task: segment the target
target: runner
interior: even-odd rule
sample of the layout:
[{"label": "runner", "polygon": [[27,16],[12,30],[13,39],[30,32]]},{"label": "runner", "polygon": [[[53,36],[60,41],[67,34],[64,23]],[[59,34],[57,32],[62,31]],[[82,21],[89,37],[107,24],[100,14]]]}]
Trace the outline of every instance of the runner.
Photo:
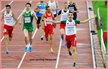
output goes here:
[{"label": "runner", "polygon": [[74,15],[73,19],[76,20],[77,18],[77,14],[79,11],[79,10],[74,2],[70,0],[69,3],[68,7],[71,12],[73,12],[73,17]]},{"label": "runner", "polygon": [[[37,5],[36,3],[36,6],[34,10],[35,11],[38,18],[37,23],[37,27],[39,30],[40,25],[40,21],[42,16],[46,11],[45,6],[46,8],[46,5],[44,1],[40,1]],[[44,38],[44,30],[42,28],[42,33],[41,40],[45,39]]]},{"label": "runner", "polygon": [[[54,15],[54,18],[56,18],[57,14],[57,10],[59,10],[58,2],[56,1],[50,0],[49,2],[48,0],[47,6],[49,6],[51,10],[51,11]],[[56,24],[53,24],[54,28],[56,28]]]},{"label": "runner", "polygon": [[85,20],[83,21],[73,20],[73,16],[72,12],[69,12],[68,15],[68,20],[60,21],[53,21],[45,19],[47,20],[45,21],[52,22],[58,24],[64,24],[65,25],[66,39],[67,46],[70,57],[72,55],[72,51],[71,53],[70,49],[72,45],[73,55],[73,59],[74,59],[73,63],[73,67],[77,66],[76,65],[76,42],[77,44],[76,37],[76,24],[82,24],[86,23],[92,19],[96,17],[95,16],[90,18],[90,19]]},{"label": "runner", "polygon": [[[22,22],[21,22],[23,18],[23,29],[25,38],[26,48],[25,46],[25,51],[26,53],[29,46],[29,52],[32,52],[32,39],[33,25],[33,18],[34,16],[36,21],[37,19],[37,18],[34,12],[30,9],[31,5],[30,3],[26,3],[25,5],[26,9],[21,16],[20,20],[19,24],[20,22],[20,26]],[[30,42],[30,46],[29,44]]]},{"label": "runner", "polygon": [[[14,28],[17,23],[17,19],[14,13],[11,9],[11,6],[9,5],[4,6],[6,7],[6,12],[5,10],[2,14],[1,20],[2,22],[4,18],[4,42],[6,49],[6,54],[8,54],[9,53],[8,48],[8,38],[9,36],[9,41],[11,41],[13,36],[13,32],[12,34]],[[14,24],[14,22],[15,22],[15,23]]]},{"label": "runner", "polygon": [[45,22],[47,21],[42,22],[44,21],[42,20],[47,19],[55,20],[53,14],[50,10],[50,7],[48,6],[46,6],[46,11],[43,15],[41,19],[42,29],[44,29],[46,41],[48,41],[48,37],[50,34],[50,51],[52,54],[53,50],[52,46],[53,44],[53,37],[54,31],[52,30],[54,30],[53,27],[52,23],[50,22]]},{"label": "runner", "polygon": [[[63,9],[58,12],[57,19],[59,14],[60,16],[61,14],[61,18],[60,21],[67,20],[68,20],[68,14],[69,12],[68,7],[68,3],[66,1],[64,4],[64,9]],[[60,24],[60,29],[61,39],[64,40],[65,27],[65,25],[64,24]],[[67,47],[66,42],[64,46]]]}]

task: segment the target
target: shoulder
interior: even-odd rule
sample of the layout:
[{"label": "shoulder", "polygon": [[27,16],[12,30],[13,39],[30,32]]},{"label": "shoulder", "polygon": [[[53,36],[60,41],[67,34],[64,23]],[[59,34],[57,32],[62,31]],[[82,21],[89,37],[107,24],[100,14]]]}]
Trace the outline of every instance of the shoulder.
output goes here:
[{"label": "shoulder", "polygon": [[3,11],[2,14],[3,16],[5,13],[5,11]]}]

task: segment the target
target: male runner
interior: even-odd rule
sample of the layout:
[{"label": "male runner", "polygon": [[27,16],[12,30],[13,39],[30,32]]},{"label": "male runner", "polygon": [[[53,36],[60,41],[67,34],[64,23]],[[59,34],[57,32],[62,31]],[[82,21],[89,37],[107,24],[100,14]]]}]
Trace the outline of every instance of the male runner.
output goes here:
[{"label": "male runner", "polygon": [[[45,6],[46,8],[46,6],[45,2],[41,0],[37,5],[36,3],[36,6],[34,10],[35,11],[38,18],[37,23],[37,27],[39,30],[40,25],[40,21],[42,16],[46,11]],[[42,28],[42,33],[41,40],[45,39],[44,38],[44,30]]]},{"label": "male runner", "polygon": [[[14,13],[11,9],[11,6],[9,5],[4,6],[6,7],[6,9],[2,14],[1,20],[2,22],[4,18],[4,42],[6,49],[6,54],[8,54],[9,53],[8,48],[8,38],[9,36],[9,41],[11,41],[13,36],[13,32],[12,34],[14,28],[17,23],[17,19]],[[14,24],[14,22],[15,22],[15,23]]]},{"label": "male runner", "polygon": [[[57,19],[59,14],[60,16],[61,14],[61,18],[60,21],[67,20],[68,20],[68,14],[69,12],[68,7],[68,3],[66,1],[64,4],[64,9],[63,9],[58,12]],[[64,38],[65,29],[65,25],[64,24],[60,24],[60,31],[62,41]],[[65,48],[67,46],[65,42]]]},{"label": "male runner", "polygon": [[[47,6],[49,6],[51,10],[51,11],[54,15],[54,18],[56,18],[57,14],[57,10],[59,10],[58,2],[56,1],[50,0],[49,2],[48,0]],[[56,26],[56,24],[54,24],[54,29]]]},{"label": "male runner", "polygon": [[64,24],[65,26],[66,38],[66,42],[69,54],[71,57],[72,54],[70,50],[70,49],[72,45],[73,55],[73,60],[74,58],[73,65],[75,68],[76,64],[76,42],[77,44],[76,37],[76,24],[82,24],[86,23],[92,19],[96,17],[95,16],[90,18],[90,19],[85,20],[83,21],[73,20],[73,16],[72,12],[69,12],[68,15],[68,20],[61,21],[57,21],[47,20],[46,18],[46,21],[52,22],[58,24]]},{"label": "male runner", "polygon": [[[23,13],[20,19],[20,22],[19,22],[21,26],[21,21],[23,18],[23,28],[25,39],[26,47],[25,48],[25,52],[27,52],[29,46],[29,52],[32,52],[32,39],[33,25],[33,17],[34,17],[36,21],[37,19],[37,18],[35,14],[30,8],[31,8],[31,4],[30,3],[26,3],[25,5],[26,9]],[[30,42],[30,46],[29,44]]]},{"label": "male runner", "polygon": [[74,2],[70,0],[69,3],[68,7],[71,12],[73,12],[73,17],[74,15],[73,19],[76,20],[77,18],[77,14],[79,11],[79,10],[78,8]]},{"label": "male runner", "polygon": [[[54,17],[53,13],[51,11],[49,6],[46,6],[46,11],[43,15],[41,19],[42,29],[44,29],[46,41],[48,41],[48,37],[50,34],[50,50],[51,54],[53,51],[53,47],[52,49],[53,43],[53,36],[54,32],[53,29],[54,31],[53,27],[52,22],[48,22],[44,20],[44,19],[56,20],[54,18]],[[44,21],[43,23],[43,19]]]}]

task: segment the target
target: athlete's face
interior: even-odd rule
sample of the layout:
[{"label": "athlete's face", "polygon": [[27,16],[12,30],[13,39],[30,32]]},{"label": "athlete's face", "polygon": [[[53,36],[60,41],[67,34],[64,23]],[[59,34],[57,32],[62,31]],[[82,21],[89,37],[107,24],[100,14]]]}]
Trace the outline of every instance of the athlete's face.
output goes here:
[{"label": "athlete's face", "polygon": [[47,12],[50,12],[50,8],[47,8]]},{"label": "athlete's face", "polygon": [[68,7],[68,5],[66,4],[64,4],[64,8],[67,9]]},{"label": "athlete's face", "polygon": [[72,13],[68,13],[68,19],[71,20],[73,19],[73,14]]},{"label": "athlete's face", "polygon": [[70,1],[69,4],[72,5],[73,3],[73,1]]},{"label": "athlete's face", "polygon": [[30,10],[30,5],[26,5],[26,10]]},{"label": "athlete's face", "polygon": [[6,11],[9,12],[11,8],[10,7],[6,7]]}]

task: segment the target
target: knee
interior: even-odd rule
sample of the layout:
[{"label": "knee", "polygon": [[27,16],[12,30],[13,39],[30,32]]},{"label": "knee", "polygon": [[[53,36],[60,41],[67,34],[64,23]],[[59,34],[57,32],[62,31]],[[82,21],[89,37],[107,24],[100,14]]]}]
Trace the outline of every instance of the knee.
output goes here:
[{"label": "knee", "polygon": [[73,52],[76,52],[76,50],[77,49],[73,48]]},{"label": "knee", "polygon": [[7,40],[8,38],[8,36],[4,36],[4,40]]},{"label": "knee", "polygon": [[64,33],[64,29],[61,29],[60,32],[62,36]]},{"label": "knee", "polygon": [[53,38],[53,36],[50,36],[50,40],[54,39]]}]

